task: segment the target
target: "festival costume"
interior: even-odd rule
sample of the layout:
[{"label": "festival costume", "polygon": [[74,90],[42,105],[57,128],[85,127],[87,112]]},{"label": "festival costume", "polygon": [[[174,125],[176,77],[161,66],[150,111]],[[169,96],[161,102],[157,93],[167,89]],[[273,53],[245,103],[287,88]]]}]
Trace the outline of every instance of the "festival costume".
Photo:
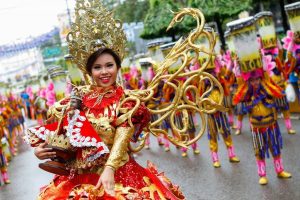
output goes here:
[{"label": "festival costume", "polygon": [[292,85],[293,85],[296,95],[298,99],[298,107],[300,104],[300,95],[298,82],[299,78],[300,70],[300,32],[298,24],[299,22],[299,17],[300,3],[296,2],[291,4],[285,5],[285,10],[288,17],[289,22],[291,30],[287,31],[287,35],[283,40],[284,44],[283,47],[288,51],[292,53],[292,55],[296,60],[295,68],[294,69],[290,74],[289,80]]},{"label": "festival costume", "polygon": [[[272,12],[262,12],[255,15],[256,20],[258,25],[258,28],[260,32],[260,38],[261,50],[264,57],[270,55],[273,62],[276,63],[275,67],[270,68],[266,69],[270,72],[271,79],[279,86],[285,90],[287,78],[294,68],[294,61],[290,59],[283,65],[283,51],[281,47],[280,49],[280,44],[278,44],[275,29],[274,23],[272,17]],[[285,95],[282,96],[284,97],[275,99],[276,107],[278,111],[283,113],[284,119],[285,124],[289,134],[295,134],[296,132],[292,128],[291,120],[290,118],[289,103]],[[263,59],[268,59],[267,57]],[[286,64],[289,63],[289,65]]]},{"label": "festival costume", "polygon": [[[155,41],[147,44],[147,46],[149,53],[151,57],[150,60],[152,67],[148,67],[148,77],[149,81],[153,79],[155,76],[155,67],[156,69],[159,61],[160,63],[165,56],[166,56],[166,52],[167,52],[173,47],[174,43],[170,43],[166,44],[165,45],[163,41],[155,42]],[[153,110],[162,109],[168,106],[170,102],[173,90],[172,89],[165,86],[163,81],[162,80],[156,89],[152,99],[148,102],[152,104],[152,108],[147,106],[149,108]],[[164,146],[165,153],[170,151],[170,143],[166,135],[160,134],[159,134],[155,137],[157,137],[157,141],[159,146]],[[166,131],[167,133],[170,128],[172,133],[173,131],[170,124],[169,118],[167,118],[163,120],[163,121],[160,128],[165,131]],[[157,120],[162,116],[158,114],[153,114],[151,118],[152,118],[152,122],[156,121]],[[154,105],[154,101],[156,106],[154,107],[153,108]]]},{"label": "festival costume", "polygon": [[[219,135],[221,135],[228,152],[229,161],[237,164],[240,160],[235,154],[234,146],[232,141],[230,128],[233,124],[233,118],[230,124],[229,119],[231,118],[226,116],[226,112],[217,112],[213,114],[208,114],[207,123],[207,131],[209,142],[209,146],[211,153],[211,158],[213,162],[213,166],[217,168],[221,167],[218,154],[218,143]],[[229,92],[230,87],[233,83],[234,79],[233,75],[230,71],[230,66],[225,68],[220,58],[216,57],[215,60],[214,65],[212,65],[213,72],[209,71],[216,76],[220,82],[224,90],[224,99],[223,103],[225,108],[232,108],[232,103],[230,96],[230,90]],[[208,96],[209,99],[215,102],[219,102],[221,97],[220,91],[214,88]],[[210,108],[211,104],[207,104],[208,108]],[[232,114],[230,111],[228,115]]]},{"label": "festival costume", "polygon": [[[234,77],[231,71],[232,67],[228,60],[226,62],[222,60],[221,55],[219,55],[212,58],[213,61],[210,64],[206,69],[208,73],[218,79],[223,89],[223,93],[215,86],[211,86],[211,82],[204,82],[200,89],[200,94],[203,94],[209,88],[211,89],[210,93],[206,94],[206,96],[210,101],[208,102],[220,102],[227,109],[213,113],[209,113],[207,119],[207,133],[209,142],[209,146],[214,167],[218,168],[221,166],[219,161],[218,152],[218,140],[220,135],[221,135],[228,151],[229,161],[232,162],[239,162],[239,158],[235,155],[233,142],[231,138],[230,128],[233,124],[233,117],[230,125],[228,118],[225,114],[229,111],[227,110],[232,108],[232,103],[230,96],[230,88],[234,81]],[[204,57],[200,57],[199,64],[202,65],[206,62],[205,55],[202,56]],[[205,107],[209,110],[215,108],[211,103],[207,103]],[[206,27],[209,32],[213,32],[210,27]],[[206,40],[202,40],[202,43],[209,44]],[[228,112],[229,116],[233,113]],[[223,100],[222,95],[225,95]]]},{"label": "festival costume", "polygon": [[39,93],[34,102],[34,104],[36,112],[36,119],[39,125],[43,125],[44,121],[45,120],[47,116],[46,117],[47,111],[47,107],[46,102],[47,104],[46,95],[46,89],[41,89],[39,92]]},{"label": "festival costume", "polygon": [[[20,136],[24,131],[24,125],[25,121],[22,111],[23,106],[20,99],[16,98],[14,98],[12,105],[11,105],[14,111],[15,120],[17,125],[16,126],[17,132],[17,136]],[[16,142],[18,143],[18,139]]]},{"label": "festival costume", "polygon": [[[226,64],[227,68],[231,70],[235,77],[235,80],[233,84],[233,91],[232,93],[234,94],[239,86],[243,81],[241,80],[243,79],[241,76],[240,67],[237,60],[236,51],[233,42],[233,35],[230,29],[225,32],[226,41],[228,46],[228,49],[224,55],[224,60]],[[247,114],[246,110],[244,108],[245,106],[243,102],[241,102],[234,106],[234,112],[237,117],[236,126],[234,127],[236,130],[235,134],[237,135],[241,134],[243,123],[243,116]]]},{"label": "festival costume", "polygon": [[[138,76],[140,76],[140,72],[137,70],[136,66],[131,66],[129,73],[124,74],[125,84],[126,89],[131,90],[145,89],[146,83],[146,81],[142,78],[139,79]],[[156,108],[159,104],[159,99],[155,99],[160,96],[161,96],[160,92],[162,92],[159,89],[155,90],[154,98],[151,102],[150,100],[146,106],[151,109],[156,109]],[[147,134],[145,142],[145,149],[150,149],[150,134]],[[164,145],[163,138],[163,136],[157,136],[157,141],[159,145]],[[153,114],[152,116],[151,114],[151,120],[152,122],[158,119],[158,115]],[[150,79],[154,77],[153,75]]]},{"label": "festival costume", "polygon": [[[163,96],[163,89],[162,85],[164,84],[160,84],[157,89],[155,89],[153,97],[153,99],[151,99],[147,105],[147,108],[151,109],[156,110],[160,105],[163,106],[163,98],[161,99],[159,98]],[[158,135],[157,138],[157,142],[160,146],[164,145],[165,149],[166,152],[170,150],[170,144],[168,140],[162,135]],[[169,126],[168,122],[165,120],[162,125],[162,127],[164,130],[168,130]],[[152,114],[151,117],[151,122],[158,120],[159,116],[160,115],[154,114]],[[150,142],[150,135],[149,135],[146,140],[146,144],[145,147],[146,149],[149,148]]]},{"label": "festival costume", "polygon": [[[196,129],[194,121],[194,115],[196,115],[192,112],[188,112],[188,126],[187,133],[189,134],[189,138],[193,139],[195,136]],[[176,119],[178,127],[183,128],[183,117],[182,113],[178,113],[178,115],[176,115]],[[200,154],[200,151],[199,151],[197,142],[196,142],[191,145],[194,154]],[[184,147],[181,148],[182,153],[182,157],[187,157],[187,151],[188,149]],[[187,98],[190,100],[192,100],[194,97],[192,93],[187,93]]]},{"label": "festival costume", "polygon": [[4,135],[3,135],[1,140],[2,148],[2,153],[3,153],[5,157],[7,162],[10,162],[12,159],[12,149],[10,148],[10,144],[8,140],[8,139],[10,135],[7,128],[8,126],[8,122],[9,116],[4,105],[5,105],[5,101],[2,101],[1,104],[1,113],[0,117],[4,120],[1,120],[1,125],[3,128]]},{"label": "festival costume", "polygon": [[[196,131],[194,122],[193,113],[189,112],[188,115],[188,132],[189,136],[191,139],[195,138],[195,133]],[[196,142],[191,145],[194,155],[195,154],[200,154],[200,150],[198,148],[198,144]],[[182,153],[182,157],[187,157],[187,154],[188,148],[182,147],[181,149]],[[178,127],[182,127],[183,124],[182,121],[179,121],[177,122],[182,124]],[[179,114],[178,118],[180,116]]]},{"label": "festival costume", "polygon": [[33,104],[34,102],[34,95],[31,87],[30,86],[26,88],[26,92],[29,96],[29,100],[28,98],[29,104],[29,108],[27,104],[28,116],[28,117],[33,120],[35,119],[35,109]]},{"label": "festival costume", "polygon": [[17,138],[21,130],[21,129],[18,117],[19,112],[18,111],[16,108],[16,104],[12,101],[10,101],[11,103],[12,109],[10,106],[6,101],[2,109],[2,115],[4,118],[4,119],[6,126],[2,127],[4,128],[4,132],[6,136],[9,145],[9,149],[11,153],[11,155],[16,156],[18,152],[17,143]]},{"label": "festival costume", "polygon": [[8,175],[8,171],[7,167],[8,163],[7,156],[5,152],[5,148],[7,148],[7,144],[8,145],[6,141],[4,129],[5,124],[5,120],[2,114],[0,116],[0,152],[0,186],[4,184],[9,184],[10,182]]},{"label": "festival costume", "polygon": [[22,110],[25,111],[25,108],[23,102],[22,104],[22,99],[19,97],[17,101],[17,106],[19,110],[18,117],[20,125],[20,126],[22,130],[21,132],[24,132],[25,128],[24,129],[25,125],[25,120]]},{"label": "festival costume", "polygon": [[[239,87],[233,99],[233,103],[245,102],[246,106],[245,108],[249,114],[250,128],[251,129],[253,146],[256,158],[257,167],[260,178],[259,183],[263,185],[267,184],[265,159],[271,153],[273,157],[275,170],[279,178],[290,178],[291,174],[284,171],[281,157],[282,139],[276,116],[276,108],[275,99],[283,97],[282,89],[272,81],[267,72],[263,72],[268,68],[261,58],[258,44],[250,40],[256,40],[256,31],[253,16],[245,19],[232,22],[227,25],[233,30],[235,34],[241,35],[246,33],[250,43],[247,43],[247,45],[249,55],[243,53],[238,51],[237,52],[241,69],[241,75],[245,81]],[[235,36],[235,44],[237,47],[245,41],[241,41],[241,37]],[[249,81],[259,81],[258,88],[254,88]],[[248,63],[254,62],[257,64],[250,67],[246,65]],[[246,26],[246,29],[241,28]]]},{"label": "festival costume", "polygon": [[217,55],[215,58],[215,63],[214,61],[215,66],[215,70],[217,78],[223,87],[224,91],[224,106],[229,109],[228,110],[227,115],[228,113],[228,121],[230,126],[234,128],[234,108],[232,102],[232,94],[231,90],[233,86],[235,79],[233,71],[232,73],[233,64],[229,52],[226,53],[228,54],[221,55]]},{"label": "festival costume", "polygon": [[[159,109],[159,107],[164,107],[165,101],[164,103],[164,98],[160,98],[164,96],[163,93],[163,83],[162,83],[157,87],[159,88],[155,89],[153,97],[149,102],[147,105],[147,108],[154,110]],[[165,153],[166,152],[170,151],[170,143],[166,137],[164,135],[158,134],[157,137],[157,142],[159,146],[164,146]],[[166,131],[170,128],[169,124],[167,120],[164,120],[164,121],[161,126],[162,129]],[[155,114],[152,114],[151,117],[151,122],[153,122],[159,119],[159,115]],[[149,134],[146,139],[146,143],[145,148],[148,149],[149,149],[150,141],[150,134]]]},{"label": "festival costume", "polygon": [[[172,102],[175,95],[174,89],[168,86],[169,85],[164,85],[162,92],[163,93],[161,103],[161,107],[164,108],[170,105]],[[194,137],[195,139],[195,134],[196,130],[193,117],[193,112],[188,112],[187,121],[187,128],[186,132],[189,138],[193,139]],[[163,122],[162,125],[162,129],[166,131],[167,133],[170,128],[173,135],[174,136],[178,135],[171,125],[170,118],[166,118]],[[184,125],[183,120],[183,113],[181,112],[177,112],[174,117],[175,123],[178,128],[183,129]],[[200,152],[197,144],[196,142],[191,145],[194,154],[199,154]],[[170,149],[170,143],[166,137],[164,137],[164,141],[165,151],[169,151]],[[181,153],[182,157],[186,157],[188,156],[187,152],[189,148],[183,147],[181,149],[182,155]],[[187,94],[187,98],[192,101],[193,96],[192,93],[188,92]]]},{"label": "festival costume", "polygon": [[[240,160],[235,154],[233,142],[231,136],[230,125],[228,121],[228,119],[225,113],[223,112],[216,112],[216,113],[208,115],[207,124],[208,135],[210,151],[211,151],[211,157],[213,162],[213,166],[217,168],[221,166],[219,161],[218,152],[218,144],[219,134],[222,136],[228,152],[229,161],[235,163],[239,162]],[[220,94],[218,90],[212,90],[208,98],[216,102],[218,102],[220,97]]]},{"label": "festival costume", "polygon": [[[241,134],[242,129],[243,125],[243,116],[247,114],[247,112],[245,108],[245,103],[241,102],[235,106],[235,113],[237,116],[236,126],[236,130],[235,134],[237,135]],[[235,79],[234,90],[233,94],[236,93],[237,88],[239,88],[239,86],[243,84],[243,79],[241,75],[240,68],[240,67],[236,58],[235,57],[234,62],[233,60],[234,66],[232,70],[235,76]]]}]

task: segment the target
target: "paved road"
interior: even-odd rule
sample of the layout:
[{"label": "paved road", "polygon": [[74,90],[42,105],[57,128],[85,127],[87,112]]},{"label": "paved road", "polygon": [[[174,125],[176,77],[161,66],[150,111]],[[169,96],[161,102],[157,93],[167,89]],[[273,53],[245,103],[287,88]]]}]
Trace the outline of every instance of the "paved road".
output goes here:
[{"label": "paved road", "polygon": [[[267,170],[269,181],[268,186],[259,186],[255,160],[252,149],[250,132],[246,118],[242,136],[233,136],[234,143],[236,147],[236,151],[242,162],[238,164],[233,164],[228,162],[226,151],[222,140],[220,140],[220,159],[222,167],[218,169],[213,168],[209,154],[208,147],[208,142],[206,136],[200,139],[199,143],[201,155],[194,155],[190,152],[188,158],[181,158],[180,150],[172,147],[170,152],[164,152],[162,147],[158,146],[152,137],[151,150],[144,150],[138,154],[136,160],[145,167],[147,160],[150,160],[158,166],[159,171],[164,171],[173,182],[180,185],[188,200],[251,200],[255,199],[262,200],[289,200],[300,199],[300,120],[291,120],[298,134],[294,135],[288,135],[285,130],[282,120],[280,120],[280,125],[282,132],[284,142],[283,157],[286,169],[293,174],[293,178],[288,180],[281,180],[276,177],[271,159],[267,159]],[[37,166],[39,162],[33,155],[32,149],[24,144],[20,146],[20,154],[14,158],[10,165],[11,184],[0,188],[0,200],[5,200],[9,199],[16,200],[28,200],[35,199],[39,191],[40,187],[51,181],[52,175],[42,171]]]}]

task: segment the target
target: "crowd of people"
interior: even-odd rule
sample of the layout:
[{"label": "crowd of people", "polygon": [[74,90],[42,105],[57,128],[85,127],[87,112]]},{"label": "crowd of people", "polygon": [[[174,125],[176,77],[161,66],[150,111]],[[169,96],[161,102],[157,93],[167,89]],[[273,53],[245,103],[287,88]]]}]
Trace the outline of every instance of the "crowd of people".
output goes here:
[{"label": "crowd of people", "polygon": [[18,144],[23,141],[24,134],[26,130],[26,126],[25,119],[30,120],[39,124],[44,124],[47,117],[47,110],[50,106],[54,104],[55,96],[53,83],[49,83],[48,87],[39,89],[39,91],[33,92],[32,88],[29,86],[23,91],[19,93],[14,93],[10,92],[6,95],[1,95],[0,119],[1,123],[0,138],[1,143],[0,146],[0,165],[1,169],[0,180],[0,185],[8,184],[10,183],[8,170],[9,163],[14,157],[18,155]]},{"label": "crowd of people", "polygon": [[[280,41],[275,32],[274,24],[271,24],[273,27],[272,37],[267,42],[264,35],[260,35],[259,29],[266,24],[256,22],[265,16],[267,19],[272,18],[272,13],[268,12],[262,12],[253,17],[228,23],[227,39],[226,43],[228,44],[226,51],[220,50],[218,53],[215,49],[215,54],[212,59],[212,63],[207,66],[206,71],[214,75],[222,85],[224,92],[224,96],[223,105],[227,108],[227,112],[218,112],[208,115],[207,124],[207,132],[213,165],[216,169],[221,166],[218,156],[218,141],[219,135],[221,135],[227,148],[229,161],[234,163],[238,163],[240,159],[236,156],[233,142],[231,137],[231,133],[234,129],[236,135],[242,134],[243,120],[244,116],[249,116],[250,129],[258,169],[259,183],[263,185],[267,184],[268,180],[266,174],[265,158],[272,154],[274,162],[275,170],[279,178],[290,178],[292,175],[284,170],[281,154],[283,143],[280,129],[277,122],[282,114],[287,133],[291,135],[296,134],[296,130],[293,129],[290,112],[290,103],[295,103],[299,108],[299,81],[300,61],[298,41],[298,35],[289,30],[286,36]],[[154,71],[157,61],[150,58],[148,63],[149,69],[148,76],[142,77],[142,67],[138,68],[134,65],[130,67],[131,70],[125,73],[125,84],[128,89],[142,89],[147,87],[147,80],[151,80],[155,75]],[[148,103],[148,107],[152,109],[159,108],[171,104],[174,97],[175,91],[168,85],[161,84],[162,86],[156,90],[157,94],[160,98],[156,98]],[[195,114],[191,112],[189,115],[189,126],[188,133],[192,139],[195,134],[198,122]],[[207,64],[204,58],[197,60],[193,60],[187,68],[191,71],[196,70]],[[251,43],[259,59],[259,64],[251,58],[252,54],[241,57],[246,48],[251,49]],[[170,143],[164,135],[156,137],[159,145],[165,145],[165,151],[170,151]],[[221,95],[217,89],[214,89],[206,96],[217,103]],[[177,132],[171,128],[169,119],[165,119],[162,125],[162,129],[169,130],[174,136]],[[182,127],[183,116],[179,112],[176,118],[176,123],[178,127]],[[239,38],[242,34],[245,37],[242,46],[244,48],[239,48]],[[192,145],[195,154],[199,154],[199,150],[196,142]],[[249,64],[250,68],[245,70],[245,63],[254,61],[254,64]],[[146,144],[146,149],[150,149],[150,141],[147,137]],[[182,156],[187,157],[186,149],[182,147]],[[211,86],[207,82],[203,82],[203,88]],[[190,99],[197,98],[192,92],[188,98]],[[267,34],[270,38],[270,33],[266,31],[261,34]],[[251,29],[253,38],[249,32],[249,27],[253,28]],[[234,45],[228,45],[234,42],[228,40],[236,40]],[[153,121],[159,117],[152,115]],[[201,94],[201,87],[198,92]],[[159,42],[157,48],[159,49]]]},{"label": "crowd of people", "polygon": [[13,157],[18,155],[18,144],[20,140],[19,136],[23,134],[24,128],[24,116],[22,112],[22,108],[25,108],[21,98],[10,95],[6,97],[1,97],[0,108],[1,112],[0,113],[0,120],[1,124],[0,131],[0,167],[1,171],[0,176],[0,186],[11,183],[10,182],[8,168],[9,163],[13,158]]}]

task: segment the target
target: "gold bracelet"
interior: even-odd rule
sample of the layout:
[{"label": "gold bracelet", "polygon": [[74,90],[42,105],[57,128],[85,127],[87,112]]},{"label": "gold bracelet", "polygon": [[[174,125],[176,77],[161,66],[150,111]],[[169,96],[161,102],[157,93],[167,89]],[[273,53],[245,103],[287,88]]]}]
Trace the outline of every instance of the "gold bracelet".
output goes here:
[{"label": "gold bracelet", "polygon": [[114,174],[116,170],[113,166],[107,165],[104,166],[107,167],[111,169],[112,171],[113,169]]}]

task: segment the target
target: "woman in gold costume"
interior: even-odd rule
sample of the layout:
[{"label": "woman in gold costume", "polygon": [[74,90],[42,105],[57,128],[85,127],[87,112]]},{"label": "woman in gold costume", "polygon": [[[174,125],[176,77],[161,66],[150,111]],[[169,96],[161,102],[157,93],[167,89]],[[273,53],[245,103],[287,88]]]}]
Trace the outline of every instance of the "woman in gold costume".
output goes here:
[{"label": "woman in gold costume", "polygon": [[[89,133],[85,133],[84,124],[81,128],[81,132],[75,139],[77,143],[80,143],[76,153],[76,160],[68,165],[74,172],[73,177],[63,176],[56,176],[51,184],[46,187],[41,193],[39,199],[72,199],[74,195],[73,189],[78,185],[91,184],[98,188],[102,186],[107,194],[122,199],[183,199],[181,192],[169,181],[164,176],[158,175],[155,167],[151,163],[146,169],[137,164],[131,156],[128,147],[130,141],[136,141],[143,128],[150,121],[150,114],[145,106],[141,104],[132,119],[133,127],[129,125],[130,122],[126,120],[121,123],[117,109],[125,95],[123,88],[116,83],[117,74],[121,66],[121,61],[117,54],[112,50],[108,48],[101,48],[92,54],[88,59],[86,69],[96,84],[84,87],[79,89],[82,104],[81,109],[92,126],[96,131],[110,151],[109,155],[105,154],[90,154],[93,138]],[[41,136],[34,131],[40,129],[29,129],[30,135],[30,141],[36,141],[31,143],[35,147],[35,155],[40,159],[46,159],[55,156],[51,149],[46,148]],[[133,109],[135,102],[129,102],[122,107],[124,111]],[[84,159],[84,154],[89,154],[89,159]],[[59,104],[66,104],[68,100],[66,99]],[[46,134],[45,131],[39,134]],[[85,139],[83,135],[86,135]]]},{"label": "woman in gold costume", "polygon": [[[203,14],[197,9],[186,8],[177,13],[169,25],[171,27],[186,15],[190,15],[197,20],[197,28],[191,32],[188,38],[179,40],[159,67],[155,76],[145,90],[125,90],[116,83],[117,75],[120,69],[126,43],[126,38],[120,22],[114,20],[111,13],[102,7],[99,0],[77,0],[75,10],[76,18],[71,31],[67,37],[70,53],[77,65],[84,74],[87,85],[73,88],[73,97],[82,102],[78,108],[67,98],[62,100],[49,109],[48,113],[49,121],[57,121],[48,125],[27,129],[27,140],[35,149],[35,155],[42,160],[51,158],[58,166],[57,158],[61,158],[56,147],[66,147],[77,155],[70,160],[65,160],[65,175],[57,175],[52,182],[41,191],[39,199],[55,200],[62,199],[131,199],[172,200],[185,199],[179,188],[161,173],[158,173],[156,167],[148,161],[148,168],[141,167],[132,157],[130,153],[139,151],[144,145],[146,135],[141,139],[140,134],[143,129],[155,135],[163,134],[174,144],[185,148],[197,141],[203,134],[205,130],[205,113],[213,113],[223,108],[220,103],[223,99],[222,94],[219,102],[209,101],[215,107],[208,110],[202,107],[206,100],[203,95],[195,95],[195,101],[187,99],[186,94],[191,90],[197,92],[196,87],[189,87],[189,83],[195,78],[201,76],[222,87],[210,74],[202,72],[204,68],[187,73],[183,70],[190,61],[187,55],[190,50],[197,52],[201,49],[194,45],[194,41],[202,32],[205,21]],[[175,89],[175,96],[171,105],[163,109],[153,110],[143,105],[153,98],[154,91],[162,80]],[[188,127],[188,110],[199,112],[203,125],[198,134],[192,139],[185,133]],[[164,119],[170,118],[171,125],[176,131],[176,136],[172,137],[165,131],[158,128]],[[173,74],[166,73],[171,65],[178,60],[181,55],[183,62],[182,66]],[[174,116],[178,112],[183,112],[183,130],[175,126]],[[160,118],[154,122],[150,123],[150,114],[161,114]],[[212,44],[214,38],[207,32],[203,32]],[[140,146],[134,149],[130,144],[141,141]],[[187,77],[186,81],[182,83],[175,80]],[[52,161],[48,161],[39,165],[46,167]],[[205,52],[212,54],[212,46]]]}]

